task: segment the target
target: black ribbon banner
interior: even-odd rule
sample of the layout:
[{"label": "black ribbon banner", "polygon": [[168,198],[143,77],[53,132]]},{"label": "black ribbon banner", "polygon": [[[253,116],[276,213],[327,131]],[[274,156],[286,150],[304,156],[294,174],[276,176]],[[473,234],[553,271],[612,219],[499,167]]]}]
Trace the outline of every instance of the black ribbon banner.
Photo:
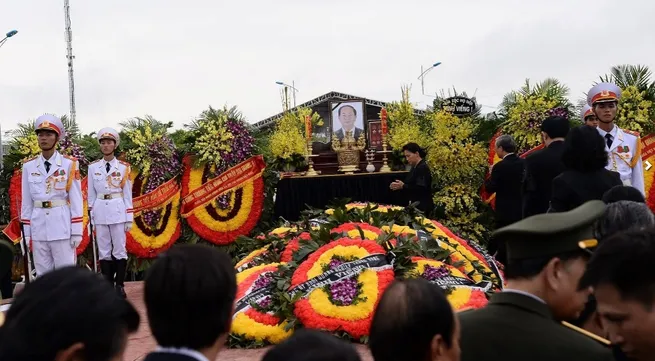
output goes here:
[{"label": "black ribbon banner", "polygon": [[291,297],[293,297],[299,292],[306,294],[315,289],[323,287],[344,279],[356,276],[366,269],[374,268],[391,267],[386,255],[382,254],[373,254],[360,259],[342,264],[300,284],[291,289],[290,292]]},{"label": "black ribbon banner", "polygon": [[273,284],[268,285],[270,286],[262,287],[246,295],[240,299],[236,301],[234,315],[235,315],[242,311],[246,311],[244,310],[251,305],[251,303],[259,301],[270,295]]},{"label": "black ribbon banner", "polygon": [[483,256],[489,265],[492,271],[501,282],[500,281],[500,285],[501,289],[504,282],[501,273],[498,268],[495,260],[476,243],[472,241],[468,243],[473,249]]},{"label": "black ribbon banner", "polygon": [[434,280],[430,280],[430,282],[444,289],[451,287],[455,288],[464,287],[469,288],[478,289],[484,292],[488,291],[491,287],[491,283],[487,281],[476,283],[468,279],[460,277],[454,276],[446,276]]}]

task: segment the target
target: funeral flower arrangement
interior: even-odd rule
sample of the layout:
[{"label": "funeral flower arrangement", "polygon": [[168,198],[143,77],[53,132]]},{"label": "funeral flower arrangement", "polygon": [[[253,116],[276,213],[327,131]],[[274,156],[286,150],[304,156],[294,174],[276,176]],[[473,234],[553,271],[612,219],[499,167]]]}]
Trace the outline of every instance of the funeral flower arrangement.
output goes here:
[{"label": "funeral flower arrangement", "polygon": [[421,277],[443,288],[455,310],[481,307],[487,303],[487,295],[503,287],[503,278],[500,266],[474,242],[469,242],[457,236],[439,222],[425,218],[413,208],[403,208],[362,203],[340,204],[325,211],[318,210],[306,211],[300,223],[286,224],[254,238],[241,238],[238,243],[243,255],[236,264],[238,286],[236,307],[230,339],[231,347],[258,347],[281,342],[301,327],[323,330],[357,342],[366,342],[374,310],[382,294],[395,278],[412,278]]},{"label": "funeral flower arrangement", "polygon": [[181,172],[182,163],[176,148],[167,132],[168,125],[162,123],[150,117],[136,118],[123,124],[123,139],[126,160],[130,163],[132,171],[130,175],[133,185],[134,224],[132,230],[128,233],[127,248],[129,252],[141,258],[151,258],[168,248],[180,237],[181,227],[178,211],[180,203],[179,188],[177,178]]},{"label": "funeral flower arrangement", "polygon": [[[232,243],[237,236],[247,234],[255,227],[262,211],[264,199],[264,182],[261,176],[264,166],[259,158],[253,157],[254,147],[254,139],[244,118],[236,108],[215,109],[210,107],[188,126],[189,131],[190,153],[183,158],[184,170],[181,193],[183,200],[182,214],[191,228],[200,238],[218,245],[226,245]],[[235,172],[246,170],[254,171],[249,178],[239,180],[239,175]],[[223,191],[217,186],[219,181],[221,185],[232,184]]]},{"label": "funeral flower arrangement", "polygon": [[636,86],[629,86],[622,90],[622,94],[617,113],[616,119],[616,123],[620,128],[635,131],[644,136],[651,133],[655,130],[655,107],[653,107],[653,103],[645,98],[645,92],[640,91]]}]

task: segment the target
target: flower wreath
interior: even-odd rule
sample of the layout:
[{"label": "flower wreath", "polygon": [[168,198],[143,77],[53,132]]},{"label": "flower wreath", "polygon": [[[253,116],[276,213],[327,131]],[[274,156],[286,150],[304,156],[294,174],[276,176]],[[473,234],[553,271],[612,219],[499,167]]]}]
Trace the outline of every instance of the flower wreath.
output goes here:
[{"label": "flower wreath", "polygon": [[246,339],[275,344],[282,342],[292,334],[292,330],[285,330],[287,323],[272,313],[270,309],[272,304],[270,288],[273,280],[271,273],[276,272],[282,263],[271,263],[253,267],[241,272],[236,275],[237,285],[235,312],[233,316],[231,333],[242,337]]},{"label": "flower wreath", "polygon": [[474,308],[480,308],[486,305],[488,302],[485,292],[489,290],[492,284],[488,284],[482,287],[475,285],[474,282],[458,269],[442,262],[422,257],[412,257],[411,260],[416,265],[416,269],[410,274],[416,278],[420,277],[440,286],[446,290],[448,299],[455,311]]},{"label": "flower wreath", "polygon": [[[341,238],[321,247],[313,253],[297,268],[292,277],[290,291],[294,296],[296,292],[302,292],[302,298],[295,303],[294,313],[305,327],[324,330],[331,332],[344,331],[356,339],[368,335],[374,311],[383,292],[394,279],[393,267],[386,262],[385,250],[374,241],[348,238]],[[353,273],[350,277],[343,273]],[[308,279],[315,282],[307,283]]]},{"label": "flower wreath", "polygon": [[[202,238],[217,245],[226,245],[232,243],[238,236],[248,234],[256,225],[263,210],[264,196],[264,180],[260,175],[246,181],[226,194],[220,196],[204,206],[197,207],[186,219],[191,228]],[[182,195],[186,196],[192,191],[202,186],[211,178],[210,165],[206,164],[197,168],[193,167],[192,157],[188,156],[183,159],[184,171],[182,179]]]},{"label": "flower wreath", "polygon": [[377,240],[380,234],[382,234],[382,230],[367,223],[355,222],[347,222],[349,223],[344,223],[332,229],[329,233],[336,233],[341,234],[345,237],[354,238],[361,238],[363,232],[363,238],[369,240]]},{"label": "flower wreath", "polygon": [[291,239],[284,249],[280,256],[280,260],[283,262],[291,262],[293,259],[293,254],[301,248],[300,240],[307,241],[311,240],[310,233],[304,232]]}]

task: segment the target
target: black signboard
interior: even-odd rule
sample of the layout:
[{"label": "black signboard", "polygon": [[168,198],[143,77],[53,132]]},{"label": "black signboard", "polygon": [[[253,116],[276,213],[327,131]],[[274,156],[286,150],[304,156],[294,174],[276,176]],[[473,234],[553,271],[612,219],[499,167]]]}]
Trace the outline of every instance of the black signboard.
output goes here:
[{"label": "black signboard", "polygon": [[459,96],[455,96],[443,100],[441,104],[441,109],[448,112],[458,116],[463,116],[472,114],[476,109],[476,105],[475,100],[465,97]]}]

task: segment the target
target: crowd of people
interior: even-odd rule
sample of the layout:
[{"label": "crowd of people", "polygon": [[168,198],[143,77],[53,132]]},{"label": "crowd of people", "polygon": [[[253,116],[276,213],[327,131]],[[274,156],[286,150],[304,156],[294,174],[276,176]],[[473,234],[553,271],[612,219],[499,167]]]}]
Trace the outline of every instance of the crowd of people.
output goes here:
[{"label": "crowd of people", "polygon": [[[655,217],[645,202],[640,136],[614,125],[621,92],[614,84],[600,83],[590,90],[584,125],[571,129],[567,118],[548,117],[541,126],[545,148],[523,159],[516,155],[516,141],[506,134],[496,139],[496,153],[503,159],[493,167],[485,188],[496,193],[496,229],[489,249],[504,266],[505,289],[492,295],[487,307],[454,313],[442,288],[424,279],[396,280],[387,288],[376,306],[367,343],[374,361],[421,360],[467,361],[496,360],[655,360],[655,275],[650,267],[655,258]],[[36,127],[44,154],[23,167],[24,190],[29,198],[21,217],[30,227],[25,234],[33,240],[39,277],[16,297],[0,330],[0,360],[122,361],[129,335],[138,330],[141,316],[126,298],[123,286],[124,233],[131,227],[131,199],[126,199],[129,165],[114,161],[113,152],[120,138],[110,129],[98,135],[105,157],[89,169],[95,192],[93,224],[98,228],[103,277],[83,269],[70,266],[78,241],[77,210],[66,211],[74,227],[53,235],[42,231],[57,204],[52,195],[69,197],[72,209],[80,175],[73,162],[54,152],[45,155],[50,133],[55,142],[62,133],[56,118],[39,119]],[[145,277],[144,294],[148,324],[158,346],[145,360],[216,361],[229,336],[236,295],[236,273],[231,258],[218,249],[200,245],[178,245],[159,256]],[[301,329],[284,342],[267,350],[262,360],[360,360],[360,355],[352,344],[319,331]],[[422,192],[431,181],[419,147],[410,143],[403,150],[413,170],[405,181],[395,180],[389,188],[411,190],[422,208],[431,206]],[[48,169],[52,164],[68,172]],[[118,211],[112,200],[123,204]]]}]

